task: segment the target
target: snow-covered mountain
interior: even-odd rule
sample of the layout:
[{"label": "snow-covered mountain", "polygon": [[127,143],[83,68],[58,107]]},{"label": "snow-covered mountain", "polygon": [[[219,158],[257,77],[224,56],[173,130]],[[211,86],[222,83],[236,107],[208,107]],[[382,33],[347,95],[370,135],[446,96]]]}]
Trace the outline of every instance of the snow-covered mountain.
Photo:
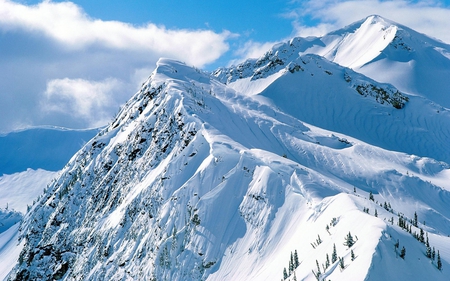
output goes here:
[{"label": "snow-covered mountain", "polygon": [[[7,280],[354,280],[447,280],[450,266],[450,194],[449,111],[425,93],[411,93],[375,80],[319,55],[308,52],[320,38],[295,38],[289,42],[275,46],[261,58],[247,61],[237,67],[219,69],[211,75],[173,60],[160,59],[156,69],[136,95],[125,105],[112,124],[103,130],[80,150],[49,185],[25,217],[21,226],[23,249]],[[389,22],[378,17],[370,18],[351,27],[356,31],[372,20]],[[356,42],[373,42],[374,33],[366,32],[368,39],[361,35]]]},{"label": "snow-covered mountain", "polygon": [[0,258],[2,262],[0,266],[0,280],[3,280],[14,265],[20,253],[23,243],[18,242],[18,231],[22,217],[32,205],[47,185],[57,174],[77,151],[88,141],[99,132],[99,129],[75,130],[53,127],[35,127],[0,135]]},{"label": "snow-covered mountain", "polygon": [[99,129],[94,129],[78,130],[55,127],[35,127],[0,135],[0,170],[0,176],[4,174],[12,174],[25,171],[28,169],[42,169],[50,171],[59,171],[82,146],[99,132]]}]

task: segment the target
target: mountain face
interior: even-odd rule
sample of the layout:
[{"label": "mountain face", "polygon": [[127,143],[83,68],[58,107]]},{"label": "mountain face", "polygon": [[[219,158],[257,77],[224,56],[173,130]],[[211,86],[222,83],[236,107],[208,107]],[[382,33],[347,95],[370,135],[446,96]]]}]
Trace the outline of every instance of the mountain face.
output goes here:
[{"label": "mountain face", "polygon": [[[261,58],[247,61],[237,67],[219,69],[211,75],[173,60],[160,59],[156,69],[140,90],[122,109],[114,121],[84,146],[49,185],[24,218],[21,226],[23,249],[7,280],[329,280],[447,280],[448,276],[440,269],[450,267],[450,195],[449,114],[447,109],[423,93],[419,96],[375,80],[319,55],[305,52],[318,44],[323,38],[295,38],[289,42],[275,46]],[[353,25],[352,30],[361,29],[370,19]],[[372,33],[370,38],[360,37],[358,42],[377,39]]]},{"label": "mountain face", "polygon": [[[448,144],[450,137],[449,92],[450,82],[446,77],[450,77],[450,46],[434,40],[407,28],[377,16],[371,16],[366,19],[322,37],[295,38],[287,42],[276,45],[259,59],[250,59],[235,67],[218,69],[212,74],[230,87],[246,95],[269,97],[273,104],[301,120],[316,126],[343,133],[383,148],[431,158],[450,163],[450,151]],[[355,71],[368,75],[376,80],[392,83],[391,85],[381,84],[355,73]],[[354,96],[355,92],[372,98],[361,100]]]}]

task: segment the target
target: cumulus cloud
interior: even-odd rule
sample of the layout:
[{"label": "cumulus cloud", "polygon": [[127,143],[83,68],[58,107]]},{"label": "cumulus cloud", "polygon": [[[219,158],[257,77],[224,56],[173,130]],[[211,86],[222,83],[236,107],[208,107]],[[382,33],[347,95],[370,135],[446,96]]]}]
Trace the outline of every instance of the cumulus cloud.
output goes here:
[{"label": "cumulus cloud", "polygon": [[[386,1],[378,0],[346,0],[336,1],[332,0],[320,1],[309,1],[300,1],[299,9],[286,15],[286,16],[294,19],[295,34],[299,36],[316,35],[321,35],[367,17],[368,15],[377,14],[443,41],[450,44],[450,34],[447,29],[450,25],[450,9],[444,6],[442,1],[424,1],[390,0]],[[303,19],[313,20],[316,24],[312,27]]]},{"label": "cumulus cloud", "polygon": [[109,120],[118,110],[119,105],[124,103],[137,89],[154,68],[159,57],[169,57],[183,61],[190,65],[201,67],[213,62],[229,49],[228,40],[234,36],[226,31],[219,33],[207,30],[170,29],[150,23],[139,26],[117,21],[106,21],[92,18],[74,3],[45,1],[35,5],[27,5],[9,0],[0,0],[0,90],[0,110],[2,114],[0,121],[0,132],[6,132],[21,127],[33,125],[53,125],[77,128],[93,127]]},{"label": "cumulus cloud", "polygon": [[279,42],[280,41],[274,42],[256,42],[251,40],[246,42],[245,41],[244,45],[237,49],[233,54],[237,57],[228,63],[230,64],[228,65],[235,65],[249,58],[258,58],[265,54],[272,46]]},{"label": "cumulus cloud", "polygon": [[230,48],[225,40],[230,36],[230,32],[225,31],[219,34],[208,30],[170,30],[150,23],[144,26],[138,26],[116,21],[104,21],[91,18],[76,5],[70,2],[62,2],[58,3],[46,1],[33,6],[28,6],[7,0],[0,0],[0,28],[11,31],[19,29],[30,32],[38,32],[60,43],[68,48],[84,48],[94,45],[99,45],[105,48],[153,52],[180,59],[200,67],[215,60]]},{"label": "cumulus cloud", "polygon": [[55,79],[48,82],[44,95],[45,99],[40,102],[44,111],[56,112],[71,116],[75,118],[79,118],[83,119],[88,123],[94,126],[101,126],[108,122],[112,118],[110,110],[119,106],[113,98],[110,98],[109,94],[114,92],[114,90],[122,88],[122,83],[116,79],[110,78],[100,81],[90,81],[82,79],[73,79],[66,78],[62,79]]}]

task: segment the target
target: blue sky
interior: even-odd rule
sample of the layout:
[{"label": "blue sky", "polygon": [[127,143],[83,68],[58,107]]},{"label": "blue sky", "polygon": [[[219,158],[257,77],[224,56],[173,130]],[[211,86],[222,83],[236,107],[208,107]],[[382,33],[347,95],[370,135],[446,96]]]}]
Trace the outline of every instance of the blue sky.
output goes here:
[{"label": "blue sky", "polygon": [[297,36],[322,35],[373,14],[378,14],[449,43],[450,10],[449,1],[367,0],[325,0],[321,1],[305,0],[242,1],[164,0],[133,0],[129,1],[105,0],[56,1],[0,0],[0,85],[0,133],[30,126],[53,125],[74,128],[84,128],[105,125],[111,120],[121,105],[137,91],[139,86],[151,73],[159,57],[168,57],[180,60],[203,69],[210,70],[242,61],[246,58],[260,56],[274,44]]}]

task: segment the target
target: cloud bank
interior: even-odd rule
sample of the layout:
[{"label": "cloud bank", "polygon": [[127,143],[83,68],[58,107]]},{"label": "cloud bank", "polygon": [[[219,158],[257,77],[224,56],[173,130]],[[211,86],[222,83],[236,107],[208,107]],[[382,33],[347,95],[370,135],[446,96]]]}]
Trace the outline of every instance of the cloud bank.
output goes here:
[{"label": "cloud bank", "polygon": [[231,34],[227,31],[216,33],[210,30],[169,29],[150,23],[138,26],[116,21],[105,21],[91,18],[78,6],[70,2],[57,2],[45,1],[36,5],[26,5],[7,0],[0,0],[0,72],[5,74],[0,76],[0,109],[5,117],[0,119],[0,133],[26,126],[47,124],[78,128],[82,128],[105,125],[105,120],[110,120],[118,110],[119,105],[127,100],[150,73],[159,57],[171,57],[202,68],[209,63],[213,62],[229,49],[227,41]]}]

